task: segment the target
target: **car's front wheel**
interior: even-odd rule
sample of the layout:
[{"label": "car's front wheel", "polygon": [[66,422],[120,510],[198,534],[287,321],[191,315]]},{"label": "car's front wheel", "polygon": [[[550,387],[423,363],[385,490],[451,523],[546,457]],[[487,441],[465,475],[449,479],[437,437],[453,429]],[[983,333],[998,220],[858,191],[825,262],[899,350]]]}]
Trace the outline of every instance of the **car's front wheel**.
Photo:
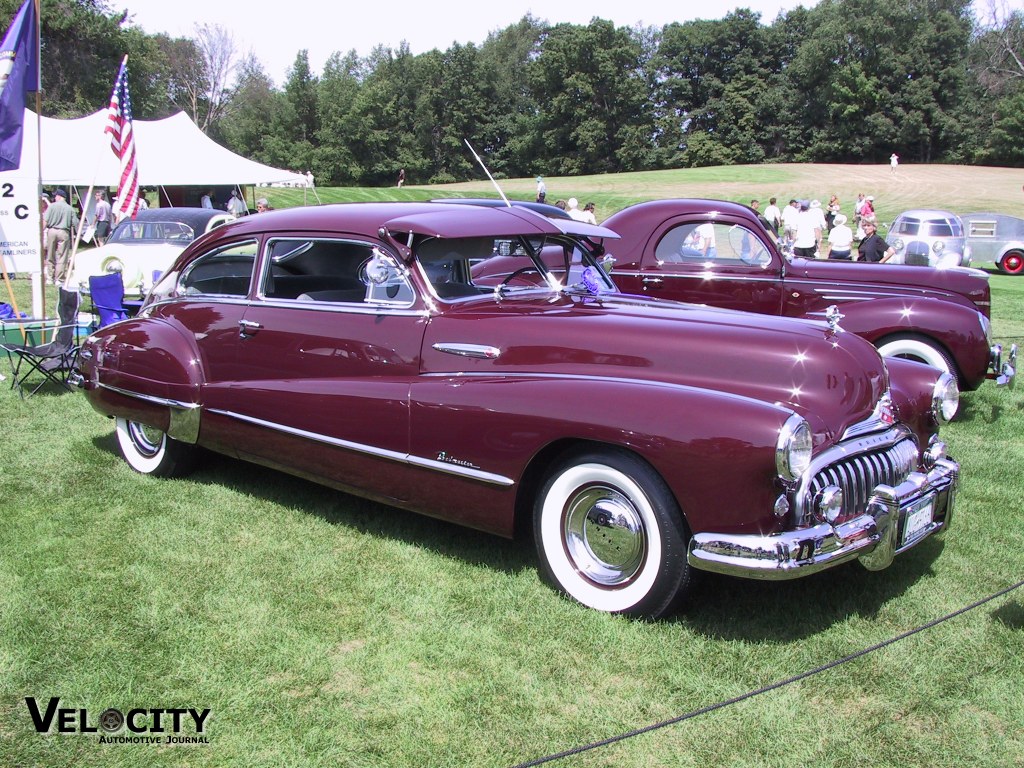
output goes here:
[{"label": "car's front wheel", "polygon": [[688,533],[676,500],[658,473],[639,457],[619,449],[580,451],[562,459],[544,482],[534,508],[534,533],[543,575],[562,591],[586,606],[602,611],[654,618],[670,613],[687,594],[693,572],[687,561]]},{"label": "car's front wheel", "polygon": [[1014,275],[1018,275],[1024,272],[1024,251],[1016,250],[1012,250],[1007,252],[999,262],[999,266],[1000,270],[1007,274]]},{"label": "car's front wheel", "polygon": [[185,475],[193,468],[197,449],[193,446],[180,442],[168,437],[165,432],[137,422],[117,417],[116,422],[116,433],[120,452],[127,463],[137,472],[162,477],[171,477]]}]

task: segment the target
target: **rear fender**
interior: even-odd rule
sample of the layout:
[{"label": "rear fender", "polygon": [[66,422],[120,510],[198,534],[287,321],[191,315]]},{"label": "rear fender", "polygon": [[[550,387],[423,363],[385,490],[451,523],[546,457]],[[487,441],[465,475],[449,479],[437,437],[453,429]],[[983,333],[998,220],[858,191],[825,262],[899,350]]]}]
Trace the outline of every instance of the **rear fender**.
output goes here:
[{"label": "rear fender", "polygon": [[156,318],[139,318],[121,322],[92,334],[83,346],[80,355],[80,367],[87,399],[96,410],[108,416],[125,418],[157,428],[184,442],[194,443],[198,440],[200,394],[202,375],[198,352],[193,338],[173,323]]}]

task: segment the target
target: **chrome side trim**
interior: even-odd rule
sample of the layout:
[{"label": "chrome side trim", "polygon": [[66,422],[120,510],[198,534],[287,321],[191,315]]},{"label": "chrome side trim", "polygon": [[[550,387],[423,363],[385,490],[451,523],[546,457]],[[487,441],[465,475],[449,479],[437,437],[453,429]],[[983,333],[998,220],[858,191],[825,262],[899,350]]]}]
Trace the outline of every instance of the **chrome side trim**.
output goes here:
[{"label": "chrome side trim", "polygon": [[433,349],[442,352],[466,357],[493,360],[498,358],[501,354],[499,349],[493,346],[451,342],[438,342],[433,345]]},{"label": "chrome side trim", "polygon": [[504,487],[512,487],[515,483],[514,479],[468,467],[389,450],[296,428],[221,409],[209,409],[209,412],[246,422],[254,425],[328,445],[414,466],[420,467]]},{"label": "chrome side trim", "polygon": [[161,406],[168,407],[170,417],[167,435],[182,442],[193,444],[197,442],[200,428],[201,412],[200,404],[187,402],[148,395],[113,386],[97,381],[97,386],[124,396]]}]

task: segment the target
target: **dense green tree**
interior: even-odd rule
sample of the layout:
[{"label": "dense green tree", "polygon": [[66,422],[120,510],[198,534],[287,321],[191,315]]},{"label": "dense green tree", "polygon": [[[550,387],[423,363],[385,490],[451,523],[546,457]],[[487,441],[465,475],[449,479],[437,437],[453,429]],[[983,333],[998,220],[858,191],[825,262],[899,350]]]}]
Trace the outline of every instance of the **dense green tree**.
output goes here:
[{"label": "dense green tree", "polygon": [[315,138],[317,147],[312,162],[312,170],[321,183],[351,185],[360,177],[361,160],[354,152],[351,137],[355,135],[358,123],[353,111],[365,70],[354,50],[344,56],[336,52],[328,60],[318,84],[317,106],[319,127]]},{"label": "dense green tree", "polygon": [[542,42],[542,50],[531,71],[535,99],[544,107],[538,121],[543,161],[549,174],[570,175],[643,169],[653,147],[653,110],[642,69],[642,48],[626,28],[615,28],[611,22],[595,19],[586,27],[563,24],[552,27]]}]

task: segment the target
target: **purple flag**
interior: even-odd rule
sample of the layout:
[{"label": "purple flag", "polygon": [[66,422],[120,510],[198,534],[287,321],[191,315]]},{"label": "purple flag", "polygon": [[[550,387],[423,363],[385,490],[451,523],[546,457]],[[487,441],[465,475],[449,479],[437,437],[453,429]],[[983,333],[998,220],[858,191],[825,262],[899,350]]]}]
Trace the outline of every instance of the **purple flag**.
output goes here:
[{"label": "purple flag", "polygon": [[20,167],[26,92],[39,90],[39,67],[37,21],[34,0],[26,0],[11,24],[0,48],[0,171],[14,170]]}]

